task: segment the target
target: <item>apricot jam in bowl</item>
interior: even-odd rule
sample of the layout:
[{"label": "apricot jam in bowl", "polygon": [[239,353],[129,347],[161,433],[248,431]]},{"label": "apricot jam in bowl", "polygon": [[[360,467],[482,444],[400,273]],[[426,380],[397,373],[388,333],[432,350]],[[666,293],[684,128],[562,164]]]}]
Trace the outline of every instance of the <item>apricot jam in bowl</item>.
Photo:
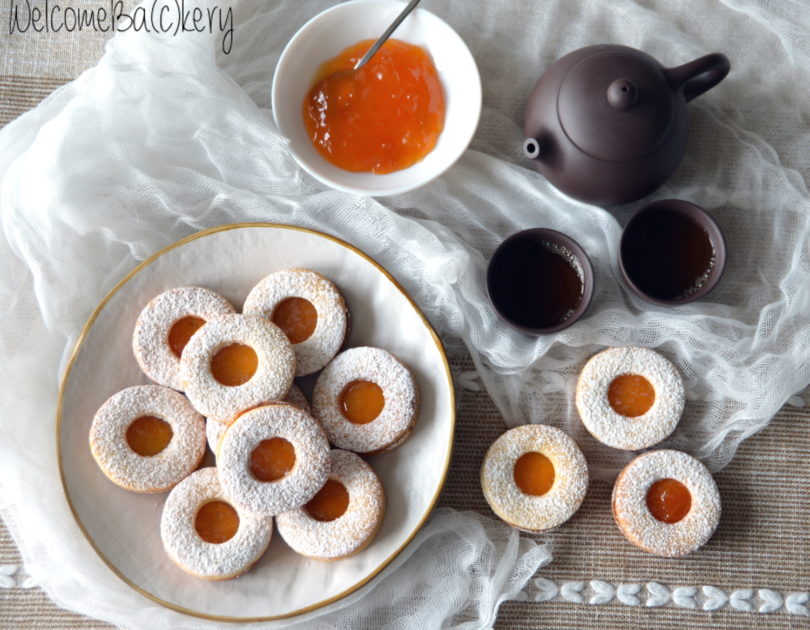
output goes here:
[{"label": "apricot jam in bowl", "polygon": [[385,196],[410,191],[434,179],[451,167],[468,147],[479,122],[482,94],[480,77],[472,54],[457,33],[438,17],[421,7],[410,14],[376,55],[359,71],[350,70],[354,60],[360,57],[401,11],[405,3],[391,0],[356,0],[337,5],[312,18],[294,35],[280,57],[272,84],[272,111],[280,132],[288,139],[292,156],[309,174],[332,188],[358,194]]}]

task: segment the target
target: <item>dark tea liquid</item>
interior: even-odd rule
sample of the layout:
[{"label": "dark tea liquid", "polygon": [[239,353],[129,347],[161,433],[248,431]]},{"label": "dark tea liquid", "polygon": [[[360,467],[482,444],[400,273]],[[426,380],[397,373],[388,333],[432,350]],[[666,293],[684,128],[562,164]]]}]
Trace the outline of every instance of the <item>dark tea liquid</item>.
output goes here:
[{"label": "dark tea liquid", "polygon": [[625,232],[621,254],[626,273],[638,288],[651,297],[662,300],[676,300],[685,298],[704,284],[715,263],[715,250],[709,235],[698,225],[688,218],[678,213],[664,209],[658,209],[638,216]]},{"label": "dark tea liquid", "polygon": [[575,256],[565,248],[530,237],[524,240],[518,240],[499,255],[490,268],[492,299],[505,316],[516,324],[530,328],[547,328],[559,324],[569,317],[580,304],[583,294],[583,272]]}]

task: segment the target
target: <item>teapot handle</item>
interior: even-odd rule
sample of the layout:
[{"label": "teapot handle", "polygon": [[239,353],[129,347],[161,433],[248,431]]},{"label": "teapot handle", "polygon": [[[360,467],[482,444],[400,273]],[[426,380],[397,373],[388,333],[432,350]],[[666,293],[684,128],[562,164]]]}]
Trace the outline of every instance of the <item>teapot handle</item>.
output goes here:
[{"label": "teapot handle", "polygon": [[730,70],[730,61],[724,54],[714,53],[699,58],[680,66],[663,70],[664,73],[673,89],[683,88],[683,92],[686,100],[688,102],[712,88],[725,78]]}]

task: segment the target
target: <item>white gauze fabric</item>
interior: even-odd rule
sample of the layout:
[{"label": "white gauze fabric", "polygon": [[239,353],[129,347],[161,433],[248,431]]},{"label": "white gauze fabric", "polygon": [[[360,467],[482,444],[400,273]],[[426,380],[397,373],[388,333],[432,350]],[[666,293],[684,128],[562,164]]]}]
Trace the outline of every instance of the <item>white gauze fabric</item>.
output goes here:
[{"label": "white gauze fabric", "polygon": [[[97,559],[74,524],[63,497],[55,459],[54,415],[59,377],[84,321],[101,299],[125,273],[151,253],[199,229],[235,221],[277,221],[323,230],[352,242],[389,269],[411,293],[447,341],[463,340],[508,425],[539,421],[564,428],[583,446],[594,476],[609,477],[631,456],[598,445],[582,428],[572,404],[576,375],[588,357],[606,346],[633,344],[656,348],[673,360],[685,377],[688,396],[685,418],[665,446],[687,450],[716,470],[728,463],[740,441],[763,427],[784,401],[810,381],[810,196],[807,189],[810,148],[810,13],[803,2],[744,0],[696,0],[687,4],[653,0],[549,0],[542,2],[495,0],[472,4],[461,0],[425,0],[424,6],[447,20],[465,38],[479,63],[484,87],[484,112],[471,148],[447,174],[416,192],[377,201],[324,189],[296,166],[275,127],[269,107],[272,71],[286,41],[309,17],[334,3],[321,0],[234,3],[234,49],[225,56],[217,33],[167,37],[129,31],[114,37],[100,63],[0,132],[0,269],[0,352],[0,472],[3,514],[20,546],[28,568],[59,604],[128,627],[205,628],[211,624],[156,607],[121,584]],[[630,296],[619,279],[616,257],[622,221],[643,201],[610,211],[564,198],[521,155],[523,106],[533,83],[552,61],[580,46],[611,41],[641,48],[671,67],[717,50],[731,57],[733,71],[725,81],[690,104],[691,129],[686,157],[674,177],[653,198],[680,197],[706,207],[725,231],[730,255],[726,274],[714,292],[699,302],[673,309],[650,306]],[[436,515],[387,576],[345,601],[311,615],[326,627],[490,626],[499,601],[515,592],[548,557],[547,551],[480,517],[443,511]],[[530,339],[499,324],[485,298],[485,263],[499,242],[514,231],[539,225],[568,233],[588,251],[596,271],[595,298],[584,320],[556,335]]]}]

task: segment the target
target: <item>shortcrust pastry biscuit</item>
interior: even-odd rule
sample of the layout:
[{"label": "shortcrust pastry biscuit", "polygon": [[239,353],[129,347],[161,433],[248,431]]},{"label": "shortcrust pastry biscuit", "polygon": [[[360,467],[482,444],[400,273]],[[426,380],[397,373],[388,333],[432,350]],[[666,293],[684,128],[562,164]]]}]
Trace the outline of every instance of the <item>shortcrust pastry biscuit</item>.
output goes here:
[{"label": "shortcrust pastry biscuit", "polygon": [[172,490],[165,503],[161,518],[160,532],[164,548],[172,560],[188,573],[207,580],[222,580],[238,576],[250,569],[260,558],[269,545],[272,534],[272,517],[246,511],[233,504],[222,491],[215,468],[209,467],[196,471]]},{"label": "shortcrust pastry biscuit", "polygon": [[304,411],[290,404],[269,404],[249,411],[239,416],[229,425],[218,446],[217,465],[221,485],[229,498],[240,507],[254,512],[273,515],[295,509],[310,500],[321,488],[328,478],[330,467],[329,444],[321,426]]},{"label": "shortcrust pastry biscuit", "polygon": [[331,453],[331,470],[326,484],[308,503],[292,511],[277,515],[276,522],[279,533],[293,550],[302,555],[319,560],[336,560],[356,554],[369,544],[379,529],[383,519],[385,508],[385,499],[382,484],[373,469],[355,453],[334,449]]},{"label": "shortcrust pastry biscuit", "polygon": [[652,349],[637,347],[619,347],[605,350],[592,357],[585,365],[577,383],[575,399],[578,412],[585,427],[596,439],[613,448],[628,450],[644,449],[659,443],[672,433],[681,417],[686,402],[682,378],[673,364]]},{"label": "shortcrust pastry biscuit", "polygon": [[403,442],[413,429],[418,416],[419,400],[416,382],[408,369],[386,350],[370,347],[358,347],[344,351],[333,359],[320,374],[314,388],[312,404],[314,417],[322,424],[332,444],[341,449],[362,453],[376,453],[391,450]]},{"label": "shortcrust pastry biscuit", "polygon": [[348,310],[344,298],[332,282],[320,274],[310,270],[300,269],[286,269],[268,275],[253,288],[246,299],[243,310],[245,315],[259,315],[271,320],[283,329],[292,342],[296,357],[296,376],[302,376],[319,371],[334,357],[343,345],[348,333]]},{"label": "shortcrust pastry biscuit", "polygon": [[565,522],[577,511],[585,497],[588,485],[588,469],[584,455],[571,437],[559,429],[544,425],[529,424],[514,428],[501,435],[488,449],[481,468],[481,484],[485,499],[497,516],[509,525],[528,532],[538,532],[553,529]]},{"label": "shortcrust pastry biscuit", "polygon": [[641,454],[630,462],[617,477],[612,494],[612,512],[618,527],[629,541],[643,550],[656,555],[671,557],[686,555],[698,549],[710,539],[718,524],[721,512],[721,502],[717,485],[708,469],[698,460],[685,453],[672,450],[660,450]]},{"label": "shortcrust pastry biscuit", "polygon": [[192,337],[183,352],[181,359],[181,379],[187,396],[196,409],[210,420],[227,422],[241,411],[265,401],[284,399],[292,384],[295,370],[295,359],[291,344],[281,330],[271,322],[259,316],[226,315],[210,320]]},{"label": "shortcrust pastry biscuit", "polygon": [[185,346],[192,335],[210,319],[235,312],[234,308],[225,298],[206,288],[191,286],[170,289],[154,297],[140,313],[135,326],[132,343],[134,355],[143,372],[156,383],[178,390],[184,389],[180,378],[180,357]]},{"label": "shortcrust pastry biscuit", "polygon": [[[213,421],[206,421],[206,436],[209,448],[216,455],[219,443],[229,424]],[[308,401],[302,391],[295,385],[292,386],[286,397],[282,402],[294,405],[311,415],[311,409]],[[266,401],[269,403],[274,401]]]},{"label": "shortcrust pastry biscuit", "polygon": [[104,474],[117,485],[136,492],[163,492],[173,487],[197,468],[203,458],[205,447],[205,421],[180,392],[157,385],[142,385],[127,388],[109,398],[98,410],[92,422],[89,437],[91,452]]}]

